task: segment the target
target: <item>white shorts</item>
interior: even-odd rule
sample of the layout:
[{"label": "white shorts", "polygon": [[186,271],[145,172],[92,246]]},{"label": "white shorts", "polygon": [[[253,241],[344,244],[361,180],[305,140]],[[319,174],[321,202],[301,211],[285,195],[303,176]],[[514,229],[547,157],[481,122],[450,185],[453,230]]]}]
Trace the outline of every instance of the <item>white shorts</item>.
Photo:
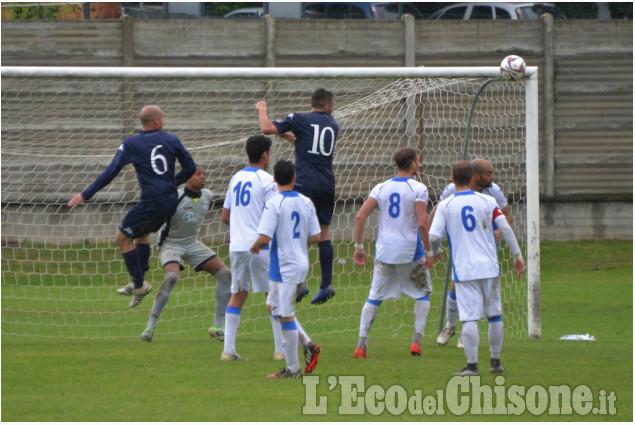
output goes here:
[{"label": "white shorts", "polygon": [[432,289],[429,271],[420,269],[421,265],[425,263],[425,258],[423,258],[412,262],[404,264],[388,264],[375,260],[374,265],[373,276],[369,298],[373,300],[378,300],[399,299],[402,293],[410,298],[417,299],[424,297],[430,293]]},{"label": "white shorts", "polygon": [[278,282],[274,281],[269,281],[269,292],[266,303],[267,305],[271,306],[271,314],[274,316],[278,315],[282,317],[290,317],[295,316],[295,306],[296,292],[298,288],[298,285]]},{"label": "white shorts", "polygon": [[269,288],[269,282],[268,278],[269,268],[269,250],[261,250],[259,255],[253,254],[248,251],[234,252],[230,252],[231,276],[232,274],[231,289],[231,293],[235,294],[240,291],[248,291],[251,289],[253,293],[264,292],[268,292]]},{"label": "white shorts", "polygon": [[198,242],[186,245],[173,244],[167,243],[162,245],[159,249],[158,254],[161,266],[164,267],[167,263],[175,262],[179,264],[182,271],[183,269],[182,260],[186,262],[189,266],[194,267],[196,271],[200,271],[203,264],[208,260],[218,255],[211,249],[199,241]]},{"label": "white shorts", "polygon": [[461,322],[481,320],[485,315],[488,318],[502,315],[502,310],[500,286],[500,277],[494,277],[496,278],[482,279],[455,283],[456,296],[459,313],[459,319]]}]

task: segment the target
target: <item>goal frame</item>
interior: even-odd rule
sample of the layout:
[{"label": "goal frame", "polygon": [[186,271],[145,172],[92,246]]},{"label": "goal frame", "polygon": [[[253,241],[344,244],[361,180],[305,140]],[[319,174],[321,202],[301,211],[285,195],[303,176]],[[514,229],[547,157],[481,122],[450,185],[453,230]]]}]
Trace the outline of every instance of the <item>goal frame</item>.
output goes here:
[{"label": "goal frame", "polygon": [[[195,78],[267,78],[271,79],[284,78],[344,78],[348,77],[371,78],[501,78],[499,67],[442,67],[382,68],[378,67],[342,68],[331,67],[323,68],[195,68],[161,67],[152,68],[140,67],[30,67],[11,66],[1,68],[1,77],[99,77],[106,78],[177,77],[182,79]],[[527,291],[528,314],[527,321],[529,338],[541,338],[540,293],[540,231],[539,208],[539,131],[538,66],[528,66],[525,72],[525,115],[526,183]]]}]

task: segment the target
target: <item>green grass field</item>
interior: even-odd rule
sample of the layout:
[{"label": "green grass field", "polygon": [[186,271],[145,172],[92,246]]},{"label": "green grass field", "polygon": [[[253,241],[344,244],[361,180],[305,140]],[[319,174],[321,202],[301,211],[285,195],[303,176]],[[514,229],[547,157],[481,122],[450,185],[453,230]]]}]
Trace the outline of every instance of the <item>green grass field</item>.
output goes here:
[{"label": "green grass field", "polygon": [[[273,381],[265,377],[283,366],[272,359],[269,338],[256,333],[238,337],[247,362],[226,363],[218,361],[223,345],[198,331],[165,336],[147,344],[139,340],[137,336],[106,339],[44,339],[2,335],[2,421],[434,421],[633,421],[633,242],[602,241],[541,244],[541,292],[542,338],[534,341],[519,335],[506,335],[502,356],[506,371],[502,378],[488,374],[486,362],[489,357],[485,333],[481,333],[481,393],[491,389],[496,398],[492,404],[484,395],[482,415],[472,402],[466,414],[450,407],[452,374],[465,364],[464,352],[451,344],[442,348],[435,343],[437,323],[427,323],[423,357],[409,356],[409,337],[386,330],[372,331],[369,341],[369,359],[352,358],[357,332],[313,334],[324,350],[318,367],[310,379]],[[560,409],[552,403],[544,408],[551,387],[570,388],[577,408],[570,414],[553,414]],[[440,393],[444,396],[443,413],[438,406],[427,416],[429,406],[402,406],[403,400],[438,399]],[[559,341],[563,334],[594,334],[596,341]],[[521,408],[513,396],[522,389],[527,394]],[[364,388],[352,392],[348,382],[364,382]],[[466,389],[461,395],[470,398],[479,395]],[[314,414],[303,415],[303,406]],[[486,412],[491,404],[497,414]],[[361,405],[361,414],[352,414]],[[3,257],[3,272],[8,266]]]}]

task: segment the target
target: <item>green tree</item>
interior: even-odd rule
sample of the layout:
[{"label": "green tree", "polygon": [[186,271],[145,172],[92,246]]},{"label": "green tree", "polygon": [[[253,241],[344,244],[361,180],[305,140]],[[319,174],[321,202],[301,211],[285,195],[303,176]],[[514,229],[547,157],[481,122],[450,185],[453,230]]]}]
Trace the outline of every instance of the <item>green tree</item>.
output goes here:
[{"label": "green tree", "polygon": [[32,20],[37,19],[58,19],[57,6],[39,6],[14,6],[10,8],[10,18],[13,19]]}]

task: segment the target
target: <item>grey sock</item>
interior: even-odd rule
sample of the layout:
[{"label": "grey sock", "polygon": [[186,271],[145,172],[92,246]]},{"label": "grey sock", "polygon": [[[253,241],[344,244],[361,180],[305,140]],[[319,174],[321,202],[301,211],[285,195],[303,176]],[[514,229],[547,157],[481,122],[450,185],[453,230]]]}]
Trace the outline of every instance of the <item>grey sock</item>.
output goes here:
[{"label": "grey sock", "polygon": [[173,272],[169,272],[165,274],[163,283],[155,298],[151,311],[150,318],[146,327],[151,327],[156,328],[156,324],[165,306],[169,300],[172,290],[179,278],[179,273]]}]

